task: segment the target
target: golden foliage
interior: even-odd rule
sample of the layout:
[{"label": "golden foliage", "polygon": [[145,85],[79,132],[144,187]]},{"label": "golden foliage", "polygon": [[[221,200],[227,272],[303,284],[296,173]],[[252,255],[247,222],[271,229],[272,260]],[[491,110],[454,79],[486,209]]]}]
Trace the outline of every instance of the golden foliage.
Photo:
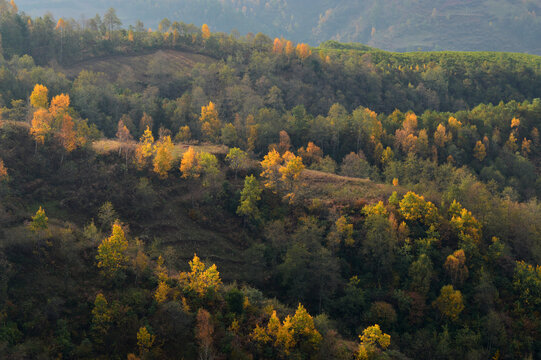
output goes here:
[{"label": "golden foliage", "polygon": [[302,43],[297,45],[296,50],[297,55],[301,60],[302,61],[306,60],[312,53],[312,52],[307,44]]},{"label": "golden foliage", "polygon": [[61,128],[58,134],[58,138],[60,139],[60,142],[64,148],[68,153],[72,151],[77,147],[77,143],[78,139],[75,129],[75,125],[73,120],[70,115],[64,114],[62,119],[62,123]]},{"label": "golden foliage", "polygon": [[185,290],[194,292],[202,298],[207,292],[217,290],[222,282],[219,276],[219,273],[215,264],[207,268],[205,265],[195,253],[194,258],[189,262],[190,268],[190,272],[181,272],[179,275],[179,280]]},{"label": "golden foliage", "polygon": [[48,106],[48,90],[45,86],[40,84],[36,84],[30,97],[30,101],[31,105],[35,108],[42,108],[46,109]]},{"label": "golden foliage", "polygon": [[203,24],[201,30],[202,32],[202,36],[204,40],[206,40],[210,38],[211,34],[209,27],[207,24]]},{"label": "golden foliage", "polygon": [[37,232],[41,230],[46,230],[48,227],[48,218],[45,213],[44,209],[40,206],[35,215],[33,217],[32,215],[32,220],[29,225],[30,230],[34,231],[32,232]]},{"label": "golden foliage", "polygon": [[52,129],[52,119],[49,112],[44,108],[40,108],[34,112],[32,120],[30,132],[33,137],[37,143],[43,144],[47,135],[51,133]]},{"label": "golden foliage", "polygon": [[279,180],[281,176],[280,170],[283,160],[278,151],[272,149],[266,156],[265,154],[263,161],[261,161],[261,165],[263,169],[261,176],[263,179],[263,183],[265,187],[270,188],[276,188]]},{"label": "golden foliage", "polygon": [[452,285],[447,285],[442,287],[441,291],[439,296],[434,303],[434,304],[443,315],[449,318],[454,321],[458,320],[458,317],[464,308],[463,298],[461,293],[459,290],[455,290]]},{"label": "golden foliage", "polygon": [[158,174],[160,178],[166,178],[168,173],[171,169],[173,160],[172,152],[174,147],[172,142],[170,136],[166,136],[158,142],[154,147],[155,156],[153,162],[154,172]]},{"label": "golden foliage", "polygon": [[275,38],[274,40],[273,49],[273,53],[278,54],[282,54],[282,53],[284,46],[283,42],[279,38]]},{"label": "golden foliage", "polygon": [[474,149],[474,156],[477,160],[482,161],[486,158],[486,150],[485,146],[481,141],[477,141],[475,146]]},{"label": "golden foliage", "polygon": [[202,106],[201,111],[201,115],[199,119],[201,124],[201,129],[204,136],[209,140],[214,141],[218,141],[220,134],[221,124],[214,102],[209,102],[208,106]]},{"label": "golden foliage", "polygon": [[169,287],[165,281],[160,281],[154,295],[155,299],[158,304],[161,304],[165,302],[169,293],[170,288]]},{"label": "golden foliage", "polygon": [[466,265],[466,257],[463,249],[459,249],[452,254],[447,257],[444,267],[447,273],[451,278],[454,284],[460,285],[465,281],[468,276],[468,268]]},{"label": "golden foliage", "polygon": [[429,201],[426,201],[423,196],[418,195],[410,191],[404,197],[399,203],[399,210],[401,214],[406,220],[413,221],[418,221],[428,226],[437,222],[439,215],[437,209],[435,205]]},{"label": "golden foliage", "polygon": [[365,329],[361,335],[359,335],[360,343],[356,358],[360,360],[364,360],[373,359],[382,351],[390,347],[391,336],[382,332],[379,325],[376,324]]},{"label": "golden foliage", "polygon": [[182,178],[186,179],[191,178],[198,178],[200,175],[197,162],[197,155],[195,150],[193,147],[189,147],[187,151],[183,155],[180,166],[180,170],[182,174]]},{"label": "golden foliage", "polygon": [[124,231],[120,223],[115,222],[112,227],[112,233],[110,237],[103,239],[102,243],[98,247],[98,253],[96,257],[98,262],[97,265],[103,271],[106,276],[112,277],[119,271],[125,268],[128,260],[126,253],[128,247],[128,243],[125,237]]},{"label": "golden foliage", "polygon": [[155,336],[150,334],[147,329],[146,327],[141,327],[137,333],[137,344],[139,348],[141,354],[148,352],[153,345],[155,340]]},{"label": "golden foliage", "polygon": [[151,131],[149,127],[147,126],[136,148],[135,155],[135,160],[136,164],[139,168],[143,168],[146,164],[148,159],[152,156],[153,150],[154,138]]},{"label": "golden foliage", "polygon": [[69,95],[63,94],[61,94],[54,97],[53,98],[49,107],[49,111],[51,115],[53,118],[57,118],[59,116],[63,115],[67,112],[70,105],[70,99]]}]

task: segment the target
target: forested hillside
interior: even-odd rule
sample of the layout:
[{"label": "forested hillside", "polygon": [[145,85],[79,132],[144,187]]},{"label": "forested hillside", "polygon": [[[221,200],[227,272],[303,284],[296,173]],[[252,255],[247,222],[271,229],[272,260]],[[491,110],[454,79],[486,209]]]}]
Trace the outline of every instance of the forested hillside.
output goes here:
[{"label": "forested hillside", "polygon": [[358,44],[329,41],[316,47],[264,35],[229,35],[171,19],[152,32],[143,26],[123,27],[114,9],[88,21],[27,16],[12,2],[0,1],[2,50],[0,74],[0,357],[10,359],[535,359],[541,357],[541,179],[541,56],[486,52],[431,52],[393,53]]},{"label": "forested hillside", "polygon": [[510,0],[452,0],[405,0],[401,1],[383,0],[353,0],[339,1],[313,0],[309,2],[302,0],[281,0],[263,1],[241,0],[179,0],[157,1],[135,0],[128,3],[120,0],[107,1],[99,0],[89,3],[83,0],[46,2],[31,0],[19,0],[18,5],[32,15],[42,15],[50,11],[58,16],[68,16],[77,19],[83,14],[88,18],[93,17],[96,12],[104,13],[111,5],[120,12],[122,21],[127,25],[134,25],[138,19],[155,29],[162,18],[177,19],[199,26],[207,22],[213,30],[229,32],[235,29],[244,34],[262,32],[270,36],[285,37],[300,42],[309,42],[312,46],[331,39],[346,42],[359,42],[387,50],[400,51],[433,50],[486,51],[508,51],[541,54],[541,42],[538,35],[541,31],[541,5],[535,0],[516,1]]}]

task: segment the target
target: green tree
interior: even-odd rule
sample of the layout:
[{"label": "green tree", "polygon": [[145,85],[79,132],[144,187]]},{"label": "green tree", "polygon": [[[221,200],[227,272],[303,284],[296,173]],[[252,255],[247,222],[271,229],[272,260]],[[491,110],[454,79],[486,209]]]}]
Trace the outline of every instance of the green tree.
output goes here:
[{"label": "green tree", "polygon": [[249,158],[248,154],[244,151],[238,148],[231,148],[228,153],[225,160],[229,163],[229,167],[234,171],[235,175],[235,180],[237,179],[237,175],[238,171],[247,169],[249,166]]},{"label": "green tree", "polygon": [[198,168],[202,176],[202,183],[203,187],[207,187],[215,185],[216,182],[220,173],[219,167],[218,160],[215,155],[205,152],[201,152],[197,154],[197,162]]},{"label": "green tree", "polygon": [[257,203],[261,198],[262,188],[257,180],[254,175],[250,175],[245,178],[244,186],[241,195],[240,204],[237,210],[237,214],[241,216],[249,217],[256,220],[259,216],[259,209]]}]

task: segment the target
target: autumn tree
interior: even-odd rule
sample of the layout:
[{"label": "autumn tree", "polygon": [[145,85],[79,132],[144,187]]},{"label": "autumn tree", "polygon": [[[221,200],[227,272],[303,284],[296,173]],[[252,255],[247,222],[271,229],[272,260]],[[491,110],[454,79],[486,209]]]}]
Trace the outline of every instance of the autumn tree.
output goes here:
[{"label": "autumn tree", "polygon": [[192,135],[190,127],[187,125],[180,127],[178,132],[176,136],[175,137],[175,141],[183,142],[187,142],[191,140],[192,139]]},{"label": "autumn tree", "polygon": [[258,324],[251,334],[252,339],[261,344],[269,344],[275,348],[280,357],[289,358],[295,348],[302,349],[303,353],[312,355],[316,353],[322,340],[322,337],[315,327],[314,320],[300,303],[293,317],[289,315],[281,322],[274,309],[266,326],[262,327]]},{"label": "autumn tree", "polygon": [[208,106],[202,106],[201,110],[201,114],[199,119],[201,126],[201,130],[206,139],[213,141],[218,141],[220,134],[221,124],[220,120],[218,116],[218,112],[213,102],[209,102]]},{"label": "autumn tree", "polygon": [[291,41],[287,41],[285,47],[285,53],[289,58],[295,51],[295,49],[292,42]]},{"label": "autumn tree", "polygon": [[158,282],[158,286],[154,294],[154,297],[157,303],[160,304],[164,303],[167,299],[170,289],[166,282],[162,280]]},{"label": "autumn tree", "polygon": [[290,138],[288,134],[285,130],[281,130],[279,133],[279,143],[277,147],[278,153],[283,154],[287,152],[291,149],[291,142]]},{"label": "autumn tree", "polygon": [[261,174],[263,181],[263,185],[268,188],[272,189],[276,189],[279,181],[281,177],[280,169],[284,159],[280,156],[279,152],[274,149],[272,149],[264,158],[261,162],[261,165],[263,170]]},{"label": "autumn tree", "polygon": [[45,108],[40,108],[34,112],[33,116],[30,130],[30,134],[33,136],[36,143],[36,150],[38,144],[44,144],[46,138],[52,131],[52,118],[50,114]]},{"label": "autumn tree", "polygon": [[245,178],[244,186],[241,192],[240,204],[237,209],[237,214],[241,216],[257,219],[259,215],[259,210],[257,204],[258,201],[261,200],[261,194],[262,190],[259,183],[253,174]]},{"label": "autumn tree", "polygon": [[229,166],[234,172],[235,176],[235,180],[237,179],[237,175],[238,171],[244,170],[248,169],[250,160],[248,154],[244,151],[238,148],[231,148],[228,153],[226,157],[226,162],[228,162]]},{"label": "autumn tree", "polygon": [[187,151],[183,154],[179,170],[182,174],[182,178],[187,179],[191,179],[198,178],[200,175],[199,167],[197,161],[197,154],[194,148],[190,146]]},{"label": "autumn tree", "polygon": [[201,307],[197,312],[196,321],[195,336],[198,342],[200,351],[199,352],[199,359],[204,360],[209,360],[213,359],[213,353],[212,349],[214,328],[212,322],[210,313]]},{"label": "autumn tree", "polygon": [[92,318],[91,329],[94,334],[96,340],[101,343],[107,334],[109,329],[112,324],[113,319],[111,310],[105,297],[102,293],[97,293],[94,303],[94,306],[92,310]]},{"label": "autumn tree", "polygon": [[328,238],[330,243],[334,246],[339,246],[343,244],[347,246],[353,246],[355,241],[353,235],[354,230],[353,228],[353,224],[350,224],[345,216],[340,216],[336,221],[331,232],[329,234]]},{"label": "autumn tree", "polygon": [[308,45],[303,43],[297,45],[296,50],[297,56],[302,60],[300,61],[305,61],[311,54],[312,53]]},{"label": "autumn tree", "polygon": [[474,157],[478,160],[482,162],[486,157],[486,150],[485,146],[481,141],[477,141],[475,146],[474,149]]},{"label": "autumn tree", "polygon": [[103,239],[101,243],[98,247],[98,253],[95,259],[98,261],[97,265],[107,277],[112,277],[127,266],[128,259],[126,252],[127,252],[128,244],[122,227],[119,222],[115,222],[112,227],[111,237]]},{"label": "autumn tree", "polygon": [[439,297],[435,300],[434,304],[443,315],[454,321],[458,320],[458,317],[464,308],[464,304],[462,294],[459,290],[455,290],[452,285],[447,285],[442,287]]},{"label": "autumn tree", "polygon": [[274,39],[273,48],[273,53],[278,54],[282,54],[283,48],[284,47],[283,43],[280,38],[276,38]]},{"label": "autumn tree", "polygon": [[401,215],[407,220],[412,221],[418,221],[428,226],[437,222],[439,217],[438,211],[435,205],[429,201],[426,201],[423,196],[418,195],[413,192],[408,192],[399,203],[400,211]]},{"label": "autumn tree", "polygon": [[37,109],[46,109],[48,106],[48,90],[45,86],[40,84],[36,84],[30,97],[30,102],[33,107]]},{"label": "autumn tree", "polygon": [[440,148],[444,148],[447,142],[451,141],[452,139],[452,133],[448,133],[446,132],[446,128],[443,124],[439,124],[434,134],[434,143]]},{"label": "autumn tree", "polygon": [[359,335],[360,343],[358,351],[356,357],[359,360],[366,360],[373,359],[377,358],[378,354],[384,351],[390,346],[391,336],[382,332],[379,325],[376,324],[365,329],[361,335]]},{"label": "autumn tree", "polygon": [[8,177],[8,173],[7,169],[4,164],[4,162],[1,158],[0,160],[0,181],[3,181],[7,179]]},{"label": "autumn tree", "polygon": [[181,272],[179,275],[179,280],[181,284],[186,291],[193,292],[200,297],[204,296],[209,292],[218,290],[222,282],[219,276],[219,273],[215,264],[209,267],[204,264],[196,254],[194,254],[194,258],[189,262],[190,268],[190,272]]},{"label": "autumn tree", "polygon": [[298,150],[298,154],[302,157],[303,161],[307,163],[309,165],[319,162],[322,158],[323,156],[323,152],[321,148],[316,145],[312,142],[309,142],[306,148],[302,147]]},{"label": "autumn tree", "polygon": [[172,142],[170,136],[165,136],[154,146],[154,150],[155,154],[153,162],[154,167],[154,171],[158,174],[161,179],[166,178],[168,173],[172,167],[173,157],[172,153],[174,147]]},{"label": "autumn tree", "polygon": [[207,24],[203,24],[201,29],[202,35],[202,37],[204,40],[208,40],[210,38],[211,34],[209,27]]},{"label": "autumn tree", "polygon": [[294,190],[295,184],[297,183],[305,167],[302,160],[301,156],[295,156],[292,152],[287,151],[283,156],[284,164],[279,169],[281,176],[281,180],[285,185],[285,187],[291,194]]},{"label": "autumn tree", "polygon": [[73,151],[77,146],[77,136],[74,122],[71,116],[67,114],[63,114],[62,123],[60,130],[57,135],[63,148],[69,153]]},{"label": "autumn tree", "polygon": [[137,335],[137,344],[139,348],[140,355],[143,356],[147,353],[149,352],[155,341],[155,336],[149,333],[149,332],[145,325],[138,330]]},{"label": "autumn tree", "polygon": [[444,268],[451,279],[454,285],[461,285],[465,281],[468,276],[468,268],[466,265],[466,257],[463,249],[459,249],[452,254],[448,256],[444,264]]},{"label": "autumn tree", "polygon": [[47,230],[48,228],[48,217],[47,217],[44,209],[40,206],[35,215],[31,217],[32,221],[29,224],[29,226],[30,230],[37,233],[43,230]]},{"label": "autumn tree", "polygon": [[65,115],[68,111],[70,104],[70,99],[69,95],[64,94],[60,94],[52,98],[51,103],[49,107],[49,111],[52,117],[56,119],[61,117]]},{"label": "autumn tree", "polygon": [[147,164],[148,160],[153,154],[153,150],[154,138],[151,131],[148,125],[140,139],[139,143],[137,145],[135,152],[135,161],[137,166],[141,169]]}]

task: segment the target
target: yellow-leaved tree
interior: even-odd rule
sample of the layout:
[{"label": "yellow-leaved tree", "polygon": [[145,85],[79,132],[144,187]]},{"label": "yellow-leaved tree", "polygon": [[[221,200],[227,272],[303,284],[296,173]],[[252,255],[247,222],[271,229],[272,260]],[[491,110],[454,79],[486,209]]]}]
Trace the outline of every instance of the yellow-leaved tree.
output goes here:
[{"label": "yellow-leaved tree", "polygon": [[52,132],[52,118],[49,112],[46,108],[40,108],[34,112],[31,124],[30,133],[33,137],[36,143],[36,151],[38,143],[43,145],[46,137]]},{"label": "yellow-leaved tree", "polygon": [[214,142],[218,140],[220,136],[221,124],[215,104],[211,101],[207,106],[202,106],[201,110],[201,114],[199,119],[201,124],[201,130],[203,134],[206,139]]},{"label": "yellow-leaved tree", "polygon": [[180,166],[180,170],[182,174],[182,178],[187,179],[194,179],[199,177],[200,175],[197,162],[197,153],[193,147],[189,147],[187,151],[183,155]]},{"label": "yellow-leaved tree", "polygon": [[314,355],[317,351],[322,340],[322,337],[315,327],[313,319],[300,303],[293,317],[287,315],[283,322],[280,321],[275,310],[273,310],[272,314],[265,328],[257,325],[251,334],[252,339],[261,344],[270,344],[276,349],[280,357],[289,357],[295,348],[300,348],[305,355]]},{"label": "yellow-leaved tree", "polygon": [[41,108],[46,109],[48,106],[48,88],[45,86],[40,84],[36,84],[30,97],[30,101],[31,105],[35,108]]},{"label": "yellow-leaved tree", "polygon": [[382,332],[379,325],[376,324],[365,329],[361,335],[359,335],[360,341],[359,349],[356,358],[359,360],[363,360],[376,359],[379,354],[387,349],[390,346],[391,336]]},{"label": "yellow-leaved tree", "polygon": [[261,165],[263,170],[261,176],[263,179],[263,185],[268,188],[276,189],[279,181],[281,177],[280,169],[283,162],[283,159],[279,153],[279,152],[273,149],[266,155],[265,154],[263,161],[261,161]]},{"label": "yellow-leaved tree", "polygon": [[447,285],[442,287],[439,297],[435,300],[434,305],[441,313],[441,314],[454,321],[458,320],[459,315],[464,309],[464,304],[462,294],[459,290],[455,290],[452,285]]},{"label": "yellow-leaved tree", "polygon": [[417,221],[428,226],[429,226],[437,222],[439,217],[438,211],[435,205],[431,202],[425,200],[423,196],[418,195],[413,192],[408,192],[399,203],[399,209],[400,213],[406,220],[413,221]]},{"label": "yellow-leaved tree", "polygon": [[207,268],[205,264],[200,259],[195,253],[194,258],[189,262],[190,268],[190,272],[181,272],[179,275],[179,280],[184,289],[187,291],[193,292],[201,297],[205,296],[208,292],[218,290],[222,282],[219,276],[219,273],[215,264]]},{"label": "yellow-leaved tree", "polygon": [[125,268],[128,262],[127,251],[128,245],[123,228],[119,222],[115,222],[112,227],[112,233],[110,237],[103,239],[102,243],[98,246],[98,253],[95,259],[98,261],[97,265],[107,277],[112,277]]},{"label": "yellow-leaved tree", "polygon": [[211,35],[211,33],[209,27],[207,24],[203,24],[201,29],[202,33],[202,38],[205,40],[209,39]]},{"label": "yellow-leaved tree", "polygon": [[148,162],[148,159],[152,156],[153,152],[154,137],[153,136],[149,126],[147,126],[137,145],[135,153],[135,161],[138,168],[141,169],[145,167]]},{"label": "yellow-leaved tree", "polygon": [[172,153],[174,147],[170,136],[166,136],[158,142],[154,147],[155,156],[153,162],[154,167],[154,171],[158,174],[161,179],[166,178],[168,173],[172,167],[173,158]]}]

